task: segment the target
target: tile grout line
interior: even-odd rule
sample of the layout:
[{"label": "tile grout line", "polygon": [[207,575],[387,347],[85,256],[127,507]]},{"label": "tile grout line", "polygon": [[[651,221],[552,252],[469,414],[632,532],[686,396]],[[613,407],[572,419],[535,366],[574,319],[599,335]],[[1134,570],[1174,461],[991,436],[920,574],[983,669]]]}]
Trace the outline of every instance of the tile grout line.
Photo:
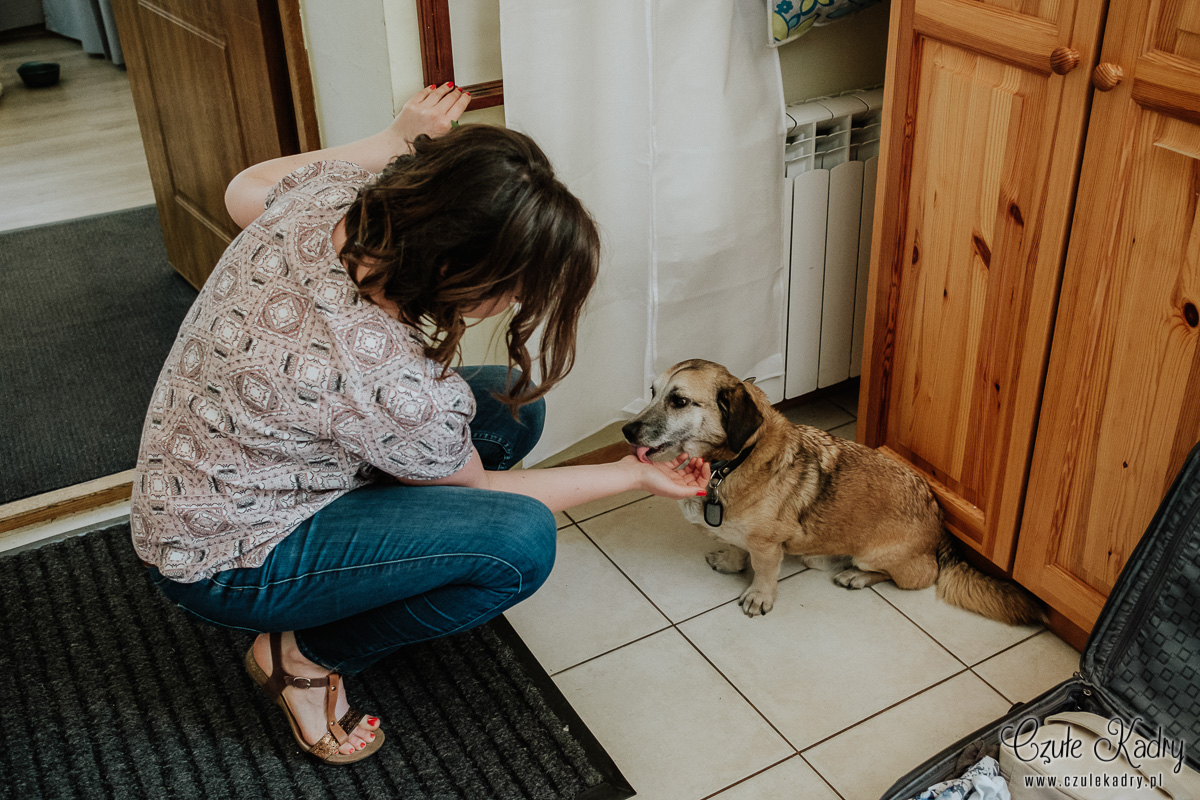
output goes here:
[{"label": "tile grout line", "polygon": [[1010,698],[993,685],[982,676],[975,672],[974,668],[970,668],[971,673],[983,683],[995,692],[1008,703],[1016,705],[1019,701],[1015,701]]},{"label": "tile grout line", "polygon": [[[671,619],[662,609],[658,607],[633,579],[621,569],[606,551],[601,547],[577,523],[560,529],[559,531],[576,528],[605,558],[647,601],[662,616],[666,623],[663,627],[642,635],[571,665],[549,673],[553,678],[570,670],[660,633],[669,628],[673,628],[702,616],[732,602],[736,602],[737,598],[731,598],[676,622]],[[780,579],[781,583],[807,571],[811,568],[805,567],[796,572]]]},{"label": "tile grout line", "polygon": [[798,757],[823,781],[824,781],[837,796],[843,800],[846,798],[842,794],[804,755],[798,753]]},{"label": "tile grout line", "polygon": [[799,754],[799,750],[760,709],[756,706],[734,682],[720,670],[714,662],[681,630],[677,626],[673,625],[675,629],[687,642],[734,691],[767,723],[769,727],[777,733],[789,748],[793,749],[793,754]]},{"label": "tile grout line", "polygon": [[975,667],[1000,655],[1026,642],[1048,630],[1045,626],[1040,630],[1034,632],[1024,638],[973,663],[968,663],[939,641],[933,634],[929,632],[881,593],[872,586],[871,590],[919,629],[928,636],[961,664],[977,678],[1001,697],[1008,702],[1013,703],[1019,702],[1011,699],[1005,694],[975,671]]},{"label": "tile grout line", "polygon": [[[650,598],[616,563],[611,557],[583,528],[577,521],[562,530],[573,527],[607,560],[662,617],[666,624],[662,627],[593,656],[587,658],[577,663],[556,671],[549,673],[551,677],[555,677],[575,668],[655,635],[673,626],[672,621]],[[634,502],[640,502],[642,498]]]},{"label": "tile grout line", "polygon": [[864,724],[869,721],[886,713],[964,674],[972,671],[967,667],[920,690],[832,734],[797,751],[802,756],[806,753],[827,742],[838,737],[847,732]]},{"label": "tile grout line", "polygon": [[1011,650],[1019,646],[1044,633],[1051,632],[1046,627],[1041,630],[1036,631],[1028,636],[992,654],[969,666],[973,668],[993,659],[998,656]]},{"label": "tile grout line", "polygon": [[593,656],[591,656],[579,662],[550,673],[550,677],[556,677],[576,668],[622,649],[636,643],[644,640],[661,633],[672,627],[667,619],[667,624],[662,627]]},{"label": "tile grout line", "polygon": [[[732,602],[737,602],[739,598],[733,597],[678,621],[671,621],[674,626],[682,625],[714,611]],[[804,567],[794,573],[778,579],[776,583],[782,583],[808,571],[813,568]]]},{"label": "tile grout line", "polygon": [[793,753],[774,763],[717,790],[707,795],[703,796],[700,800],[710,800],[720,794],[746,782],[780,765],[797,756]]},{"label": "tile grout line", "polygon": [[670,618],[649,596],[615,561],[586,531],[582,526],[577,524],[577,527],[584,536],[613,566],[651,605],[654,609],[660,613],[670,626],[674,624]]},{"label": "tile grout line", "polygon": [[[721,601],[714,605],[676,622],[652,600],[645,590],[642,589],[634,579],[625,572],[597,541],[592,538],[582,526],[581,524],[577,523],[575,525],[584,536],[613,566],[667,621],[669,625],[673,627],[687,622],[737,600],[739,598],[735,597]],[[809,570],[810,568],[804,566],[801,570],[779,579],[779,582],[783,582]],[[607,652],[611,652],[618,647]]]},{"label": "tile grout line", "polygon": [[1045,633],[1050,632],[1048,628],[1043,628],[1041,631],[1037,631],[1021,640],[981,660],[970,667],[973,674],[1008,702],[1015,704],[1023,702],[1023,701],[1014,700],[1005,693],[1000,690],[976,671],[975,668],[986,662],[991,660]]},{"label": "tile grout line", "polygon": [[949,654],[965,668],[970,669],[970,665],[937,639],[934,635],[929,632],[881,593],[875,590],[874,586],[870,586],[870,590],[903,617],[916,627],[936,644]]},{"label": "tile grout line", "polygon": [[[773,730],[778,734],[788,747],[792,748],[794,754],[800,753],[791,742],[750,700],[711,660],[678,626],[674,621],[660,609],[639,585],[622,570],[603,548],[601,548],[581,526],[577,526],[584,535],[605,557],[634,587],[669,623],[669,627],[675,630],[717,673],[748,704],[768,725]],[[736,600],[732,600],[723,602],[703,613],[707,613],[731,602],[736,602]],[[640,641],[662,632],[664,628],[633,641]],[[607,652],[609,653],[614,652],[635,642],[629,642]],[[700,614],[687,618],[693,619]],[[788,578],[795,577],[789,574]],[[601,656],[596,656],[592,658],[598,658]]]},{"label": "tile grout line", "polygon": [[617,510],[625,508],[639,502],[650,499],[656,495],[650,494],[645,497],[638,498],[627,503],[622,504],[606,510],[578,519],[571,515],[569,509],[563,509],[562,513],[568,517],[574,524],[578,524],[582,522],[591,520]]},{"label": "tile grout line", "polygon": [[[584,664],[659,634],[668,629],[674,629],[701,657],[767,724],[784,742],[793,751],[788,756],[743,779],[718,790],[717,794],[782,763],[799,754],[798,750],[783,734],[709,658],[645,592],[580,525],[577,521],[574,525],[584,536],[613,566],[663,617],[668,622],[667,626],[616,647],[552,674],[552,678]],[[710,612],[731,602],[736,602],[736,598],[721,603],[707,610],[687,618],[684,622]],[[780,580],[786,580],[802,572],[807,571],[807,567]],[[824,777],[817,773],[820,778],[828,784]],[[834,790],[838,797],[843,797]],[[714,795],[707,795],[705,800]]]},{"label": "tile grout line", "polygon": [[[782,740],[793,752],[777,762],[735,783],[720,789],[717,793],[724,791],[732,786],[782,763],[794,756],[799,755],[799,751],[792,743],[763,713],[711,660],[657,605],[636,582],[622,570],[605,550],[600,547],[582,527],[576,524],[580,531],[604,556],[622,576],[626,578],[634,587],[668,622],[667,626],[588,659],[558,672],[553,673],[552,678],[566,672],[571,669],[617,651],[638,642],[659,634],[666,630],[671,629],[675,630],[701,657],[763,720]],[[735,601],[737,599],[723,602],[706,611],[688,618],[690,620]],[[824,776],[817,774],[824,781]],[[795,576],[789,574],[788,579]],[[705,800],[711,795],[707,795]]]}]

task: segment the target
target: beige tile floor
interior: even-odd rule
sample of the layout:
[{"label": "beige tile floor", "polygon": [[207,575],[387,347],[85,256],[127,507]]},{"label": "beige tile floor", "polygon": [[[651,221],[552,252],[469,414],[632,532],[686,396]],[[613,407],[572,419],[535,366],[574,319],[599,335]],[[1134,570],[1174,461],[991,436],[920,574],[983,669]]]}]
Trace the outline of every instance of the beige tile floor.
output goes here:
[{"label": "beige tile floor", "polygon": [[[77,42],[51,34],[45,34],[0,42],[0,170],[0,231],[60,221],[154,203],[154,195],[126,71],[106,60],[89,57]],[[37,60],[60,62],[61,76],[57,86],[35,89],[26,88],[15,71],[20,63]]]},{"label": "beige tile floor", "polygon": [[[674,503],[635,492],[559,513],[559,556],[549,581],[533,598],[509,612],[508,618],[644,800],[777,800],[865,800],[878,797],[900,776],[947,745],[1073,674],[1080,655],[1051,633],[1036,627],[1010,628],[938,602],[930,590],[906,593],[889,583],[854,593],[835,586],[826,572],[806,569],[797,561],[785,561],[777,606],[766,618],[746,619],[735,603],[746,579],[713,572],[702,559],[711,539],[683,519]],[[852,386],[788,412],[790,418],[849,438],[854,436],[857,387]]]}]

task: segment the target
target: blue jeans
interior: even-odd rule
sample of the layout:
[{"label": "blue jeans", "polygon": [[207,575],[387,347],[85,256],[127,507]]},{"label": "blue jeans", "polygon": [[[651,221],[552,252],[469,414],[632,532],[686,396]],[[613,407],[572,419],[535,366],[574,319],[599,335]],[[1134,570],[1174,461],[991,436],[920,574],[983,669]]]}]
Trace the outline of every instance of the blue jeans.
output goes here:
[{"label": "blue jeans", "polygon": [[[151,578],[173,603],[210,623],[257,632],[293,630],[301,653],[315,663],[344,674],[354,674],[405,645],[452,634],[486,622],[532,594],[550,574],[555,555],[556,525],[551,511],[539,501],[519,495],[459,487],[376,484],[346,493],[304,522],[274,548],[261,568],[224,570],[209,579],[187,584],[171,581],[150,567]],[[471,426],[472,437],[486,469],[508,469],[530,451],[540,435],[545,414],[542,400],[522,407],[519,421],[490,394],[505,387],[504,367],[469,367],[459,370],[476,396],[477,412]]]}]

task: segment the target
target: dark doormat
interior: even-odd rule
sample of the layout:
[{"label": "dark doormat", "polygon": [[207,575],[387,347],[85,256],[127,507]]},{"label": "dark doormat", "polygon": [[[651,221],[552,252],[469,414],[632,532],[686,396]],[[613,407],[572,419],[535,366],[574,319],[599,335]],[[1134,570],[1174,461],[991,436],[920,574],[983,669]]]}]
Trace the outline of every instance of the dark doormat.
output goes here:
[{"label": "dark doormat", "polygon": [[0,316],[5,334],[0,339],[0,414],[5,429],[0,439],[0,504],[134,468],[142,425],[153,387],[183,319],[198,293],[169,266],[154,205],[81,219],[0,233]]},{"label": "dark doormat", "polygon": [[511,798],[626,798],[634,794],[616,767],[506,621],[501,618],[473,631],[404,649],[347,681],[353,705],[380,717],[388,738],[376,755],[349,766],[324,766],[301,754],[281,713],[245,673],[241,662],[253,635],[201,623],[169,603],[150,582],[133,552],[126,524],[0,559],[0,798],[329,798],[371,798],[507,800]]}]

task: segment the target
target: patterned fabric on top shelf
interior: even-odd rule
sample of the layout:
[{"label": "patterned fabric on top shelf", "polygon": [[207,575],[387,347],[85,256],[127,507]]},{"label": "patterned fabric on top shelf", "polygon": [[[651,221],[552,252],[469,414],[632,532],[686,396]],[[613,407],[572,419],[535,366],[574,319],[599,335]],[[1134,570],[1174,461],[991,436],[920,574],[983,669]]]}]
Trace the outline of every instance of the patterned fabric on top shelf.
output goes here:
[{"label": "patterned fabric on top shelf", "polygon": [[879,0],[767,0],[773,45],[779,45],[793,40],[805,33],[814,26],[828,24],[879,2]]}]

